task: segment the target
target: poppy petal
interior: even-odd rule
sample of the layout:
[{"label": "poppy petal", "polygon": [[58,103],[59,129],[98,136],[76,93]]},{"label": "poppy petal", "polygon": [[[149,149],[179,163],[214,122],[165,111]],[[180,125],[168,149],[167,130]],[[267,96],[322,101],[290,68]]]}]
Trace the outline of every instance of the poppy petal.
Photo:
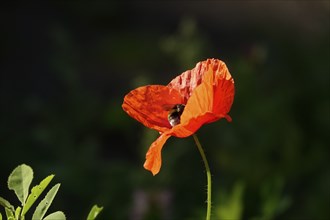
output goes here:
[{"label": "poppy petal", "polygon": [[204,124],[213,122],[224,117],[229,121],[232,119],[227,114],[229,111],[233,102],[234,94],[234,82],[226,66],[222,61],[218,60],[218,62],[211,62],[207,70],[203,75],[202,83],[194,90],[186,105],[183,113],[181,116],[181,123],[179,126],[175,126],[172,130],[174,136],[181,137],[185,137],[194,133]]},{"label": "poppy petal", "polygon": [[215,78],[213,86],[214,96],[213,104],[213,108],[212,112],[217,115],[221,116],[225,116],[225,118],[229,121],[231,121],[231,118],[227,115],[226,115],[230,110],[234,100],[235,89],[234,85],[234,81],[229,72],[225,64],[225,63],[222,62],[212,68],[215,73]]},{"label": "poppy petal", "polygon": [[167,119],[168,111],[164,106],[174,105],[182,102],[182,98],[178,91],[161,85],[151,85],[147,86],[143,86],[131,91],[124,97],[124,101],[122,107],[130,116],[140,122],[147,127],[154,129],[158,131],[163,132],[170,129],[171,127]]},{"label": "poppy petal", "polygon": [[173,127],[171,131],[170,130],[170,134],[176,137],[183,138],[183,137],[187,137],[195,133],[203,124],[210,123],[219,119],[219,117],[210,112],[206,112],[205,114],[199,115],[195,117],[190,118],[186,123],[182,123]]},{"label": "poppy petal", "polygon": [[144,164],[144,168],[152,172],[153,175],[155,175],[160,171],[162,160],[161,155],[161,151],[163,146],[167,140],[170,136],[170,135],[166,133],[162,133],[157,139],[157,140],[152,143],[146,155],[146,160]]},{"label": "poppy petal", "polygon": [[186,71],[172,80],[167,86],[175,89],[181,93],[184,97],[185,104],[186,103],[195,88],[200,84],[202,80],[202,76],[204,72],[205,68],[204,62],[201,62],[197,63],[195,67],[191,70]]}]

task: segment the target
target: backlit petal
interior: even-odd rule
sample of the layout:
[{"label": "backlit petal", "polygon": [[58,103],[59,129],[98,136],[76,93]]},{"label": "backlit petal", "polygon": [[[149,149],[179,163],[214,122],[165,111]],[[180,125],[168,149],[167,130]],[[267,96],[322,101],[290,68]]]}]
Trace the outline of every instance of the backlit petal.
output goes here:
[{"label": "backlit petal", "polygon": [[169,134],[165,133],[163,133],[157,140],[153,142],[148,151],[146,155],[146,160],[144,164],[144,168],[152,172],[153,175],[156,175],[160,170],[162,162],[161,153],[162,148],[165,143],[170,136]]},{"label": "backlit petal", "polygon": [[180,92],[183,97],[184,95],[185,102],[187,102],[193,91],[201,82],[202,80],[202,76],[204,72],[206,67],[203,62],[198,62],[195,67],[191,70],[186,71],[172,80],[168,85],[168,87],[173,88]]},{"label": "backlit petal", "polygon": [[234,100],[235,89],[234,86],[234,81],[229,72],[224,62],[220,62],[216,64],[218,65],[213,65],[213,70],[215,74],[215,79],[213,83],[213,94],[214,92],[213,107],[212,112],[217,115],[221,116],[225,116],[228,121],[231,121],[231,119],[227,114],[230,110]]},{"label": "backlit petal", "polygon": [[154,129],[158,131],[163,132],[171,128],[167,118],[168,113],[168,109],[165,109],[165,106],[172,106],[182,102],[182,98],[178,91],[165,86],[159,85],[151,85],[147,86],[140,87],[132,91],[125,96],[124,101],[122,107],[129,115],[140,122],[147,127]]},{"label": "backlit petal", "polygon": [[234,94],[234,83],[226,66],[222,61],[211,60],[212,62],[208,61],[208,68],[204,73],[202,83],[194,90],[185,107],[185,109],[181,117],[181,124],[178,126],[172,129],[173,135],[179,137],[185,137],[194,133],[204,124],[213,122],[223,117],[230,121],[232,119],[227,114],[229,111],[233,102]]},{"label": "backlit petal", "polygon": [[196,132],[203,124],[210,123],[219,119],[219,117],[210,112],[206,112],[206,113],[199,115],[195,117],[190,118],[189,120],[184,123],[182,123],[172,128],[171,132],[170,130],[171,135],[182,138],[190,136]]}]

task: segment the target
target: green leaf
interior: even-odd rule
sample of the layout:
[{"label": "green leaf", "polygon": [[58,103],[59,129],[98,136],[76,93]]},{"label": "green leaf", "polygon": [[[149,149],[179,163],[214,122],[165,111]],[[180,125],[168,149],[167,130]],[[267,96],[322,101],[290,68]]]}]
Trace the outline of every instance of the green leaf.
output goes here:
[{"label": "green leaf", "polygon": [[14,211],[9,210],[11,209],[5,208],[6,216],[7,216],[7,220],[15,220],[15,218],[13,212]]},{"label": "green leaf", "polygon": [[32,217],[32,219],[42,219],[50,206],[60,186],[60,184],[56,184],[56,185],[52,187],[46,195],[44,199],[39,203]]},{"label": "green leaf", "polygon": [[33,171],[31,167],[24,164],[22,164],[15,168],[8,178],[8,188],[15,191],[15,193],[23,206],[24,206],[27,196],[28,196],[29,188],[33,178]]},{"label": "green leaf", "polygon": [[15,219],[19,219],[19,214],[20,216],[21,210],[22,210],[20,206],[19,205],[16,209],[15,214]]},{"label": "green leaf", "polygon": [[41,194],[51,181],[53,179],[54,175],[49,175],[40,182],[40,184],[33,187],[30,194],[29,195],[26,201],[26,203],[24,207],[23,208],[21,216],[24,216],[31,207]]},{"label": "green leaf", "polygon": [[53,219],[60,220],[66,220],[65,214],[64,213],[60,211],[56,211],[56,212],[50,214],[43,219],[44,220],[55,220]]},{"label": "green leaf", "polygon": [[92,220],[96,219],[96,218],[102,210],[103,208],[104,207],[99,207],[96,205],[94,205],[88,215],[87,220]]},{"label": "green leaf", "polygon": [[1,197],[0,198],[0,205],[1,205],[5,208],[7,208],[11,210],[13,213],[15,211],[14,206],[13,206],[5,199]]},{"label": "green leaf", "polygon": [[0,212],[0,220],[2,220],[2,214]]}]

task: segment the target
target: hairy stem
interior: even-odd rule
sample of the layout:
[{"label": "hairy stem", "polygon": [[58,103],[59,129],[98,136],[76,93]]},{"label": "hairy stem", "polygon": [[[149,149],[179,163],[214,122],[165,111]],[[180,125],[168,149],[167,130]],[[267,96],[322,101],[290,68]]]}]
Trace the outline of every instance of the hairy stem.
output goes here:
[{"label": "hairy stem", "polygon": [[196,134],[194,134],[193,137],[199,151],[204,163],[207,177],[207,207],[206,220],[210,220],[211,212],[211,174],[208,162],[207,160],[203,149]]}]

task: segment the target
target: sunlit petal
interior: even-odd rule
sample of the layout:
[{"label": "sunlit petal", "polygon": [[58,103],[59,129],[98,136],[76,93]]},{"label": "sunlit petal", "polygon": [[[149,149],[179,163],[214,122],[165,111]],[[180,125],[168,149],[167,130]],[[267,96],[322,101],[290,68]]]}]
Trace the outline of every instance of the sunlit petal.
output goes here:
[{"label": "sunlit petal", "polygon": [[193,91],[201,82],[202,80],[202,76],[204,72],[206,67],[203,63],[204,62],[200,62],[191,70],[186,71],[172,80],[168,85],[168,87],[173,88],[180,92],[180,94],[184,97],[184,101],[187,102]]},{"label": "sunlit petal", "polygon": [[171,128],[167,118],[168,111],[164,106],[174,105],[182,102],[182,98],[178,91],[161,85],[147,85],[149,86],[140,87],[132,91],[125,96],[124,101],[122,106],[124,110],[132,117],[140,122],[147,127],[154,129],[158,131],[163,132]]},{"label": "sunlit petal", "polygon": [[162,162],[161,153],[162,148],[165,143],[170,136],[170,135],[166,133],[162,133],[157,139],[157,140],[153,142],[148,151],[146,155],[146,160],[144,164],[144,168],[152,172],[153,175],[156,175],[160,170]]},{"label": "sunlit petal", "polygon": [[[204,72],[203,77],[202,83],[194,90],[186,105],[185,109],[181,117],[181,128],[178,127],[174,133],[179,137],[183,134],[186,135],[190,133],[184,130],[195,132],[204,124],[213,122],[223,117],[230,121],[231,119],[227,114],[229,111],[233,102],[234,94],[234,83],[227,68],[223,62],[219,61],[217,62],[210,62],[208,65],[208,69]],[[183,130],[184,132],[180,131]]]}]

